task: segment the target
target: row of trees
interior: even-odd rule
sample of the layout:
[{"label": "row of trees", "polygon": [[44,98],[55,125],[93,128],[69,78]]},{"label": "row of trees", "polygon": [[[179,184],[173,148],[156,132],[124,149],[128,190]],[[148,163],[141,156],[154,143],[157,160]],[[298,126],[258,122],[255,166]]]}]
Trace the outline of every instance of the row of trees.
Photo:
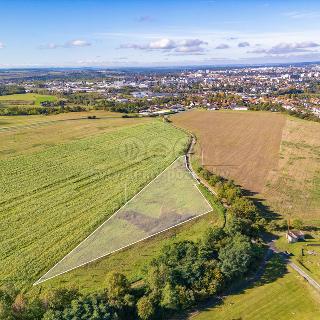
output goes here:
[{"label": "row of trees", "polygon": [[244,195],[240,187],[234,184],[233,180],[228,180],[218,175],[212,173],[205,168],[199,167],[198,170],[199,175],[203,177],[215,190],[220,201],[225,204],[226,210],[226,224],[225,228],[230,234],[238,232],[245,235],[258,240],[268,223],[267,222],[260,211],[254,203],[254,202]]},{"label": "row of trees", "polygon": [[33,107],[15,106],[2,106],[2,108],[0,104],[0,116],[5,116],[26,115],[44,115],[55,114],[71,112],[75,112],[86,111],[86,108],[85,108],[81,106],[66,106],[62,105],[52,106]]},{"label": "row of trees", "polygon": [[306,120],[320,122],[320,118],[318,117],[309,110],[305,108],[301,107],[300,110],[287,110],[280,105],[281,104],[265,103],[261,103],[257,104],[248,104],[249,110],[258,111],[266,111],[283,112],[295,117]]}]

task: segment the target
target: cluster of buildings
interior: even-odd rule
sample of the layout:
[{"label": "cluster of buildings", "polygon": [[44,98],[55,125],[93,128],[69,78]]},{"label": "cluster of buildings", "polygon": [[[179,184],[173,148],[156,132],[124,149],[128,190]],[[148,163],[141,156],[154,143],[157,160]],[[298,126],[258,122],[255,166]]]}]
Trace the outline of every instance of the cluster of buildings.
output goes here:
[{"label": "cluster of buildings", "polygon": [[[320,64],[305,64],[303,65],[295,65],[243,67],[229,67],[177,70],[128,70],[124,71],[118,70],[107,70],[93,71],[90,78],[90,73],[84,78],[92,80],[74,80],[74,77],[58,79],[51,79],[43,81],[41,87],[51,92],[67,94],[78,93],[96,93],[107,99],[121,103],[134,102],[138,100],[155,101],[154,105],[143,112],[155,112],[174,109],[177,103],[181,104],[183,109],[201,106],[213,110],[224,108],[238,110],[246,110],[250,104],[268,103],[282,105],[285,109],[297,111],[308,110],[320,118]],[[235,96],[234,101],[218,101],[210,99],[210,96],[221,92],[229,96]],[[33,90],[38,84],[28,80],[22,84],[29,90]]]}]

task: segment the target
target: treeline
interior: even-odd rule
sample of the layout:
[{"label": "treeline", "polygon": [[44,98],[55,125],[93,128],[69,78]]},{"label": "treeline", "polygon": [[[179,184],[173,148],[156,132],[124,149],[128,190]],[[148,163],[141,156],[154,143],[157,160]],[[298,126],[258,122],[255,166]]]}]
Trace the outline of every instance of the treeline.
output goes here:
[{"label": "treeline", "polygon": [[0,85],[0,96],[6,95],[19,94],[25,93],[26,91],[24,87],[16,85]]},{"label": "treeline", "polygon": [[159,255],[147,266],[141,287],[131,287],[124,274],[112,272],[108,274],[105,281],[104,292],[93,294],[81,294],[77,289],[59,289],[31,297],[27,297],[11,288],[7,287],[0,290],[0,319],[43,320],[65,320],[80,319],[91,320],[166,319],[177,313],[189,309],[206,300],[220,295],[233,283],[245,277],[250,271],[255,270],[264,252],[259,236],[265,227],[266,223],[259,211],[251,200],[243,196],[241,189],[232,182],[213,174],[200,166],[197,173],[210,184],[216,191],[219,199],[225,206],[226,224],[222,227],[208,227],[204,233],[198,241],[178,241],[163,247]]},{"label": "treeline", "polygon": [[318,117],[310,111],[306,109],[305,109],[302,111],[288,110],[287,112],[289,115],[297,117],[301,119],[312,121],[320,122],[320,118]]},{"label": "treeline", "polygon": [[300,110],[287,110],[284,108],[279,104],[273,104],[269,103],[265,102],[267,103],[251,104],[246,105],[248,106],[249,110],[256,111],[265,111],[282,112],[295,117],[306,120],[320,122],[320,118],[318,117],[309,110],[305,108],[300,108]]},{"label": "treeline", "polygon": [[146,98],[136,99],[133,101],[117,101],[106,99],[102,95],[94,93],[78,93],[74,94],[64,94],[60,96],[66,100],[68,104],[78,104],[91,107],[97,110],[103,110],[116,112],[127,113],[136,113],[153,105],[157,105],[172,104],[177,103],[183,101],[179,98],[173,97],[153,98],[152,101]]},{"label": "treeline", "polygon": [[247,103],[246,106],[247,106],[249,110],[256,111],[265,111],[282,112],[286,112],[286,109],[281,106],[281,104],[269,103],[270,102],[266,102],[262,103],[256,103],[258,104]]},{"label": "treeline", "polygon": [[86,108],[81,106],[49,106],[37,107],[9,106],[0,106],[0,116],[6,116],[27,115],[46,115],[64,113],[71,112],[75,112],[86,111]]},{"label": "treeline", "polygon": [[226,225],[224,229],[228,230],[230,234],[238,232],[253,239],[260,239],[261,234],[265,229],[268,223],[252,200],[245,196],[244,196],[241,188],[234,184],[233,180],[228,180],[218,175],[212,173],[206,169],[200,166],[197,171],[199,175],[209,183],[214,189],[217,195],[217,198],[226,206]]}]

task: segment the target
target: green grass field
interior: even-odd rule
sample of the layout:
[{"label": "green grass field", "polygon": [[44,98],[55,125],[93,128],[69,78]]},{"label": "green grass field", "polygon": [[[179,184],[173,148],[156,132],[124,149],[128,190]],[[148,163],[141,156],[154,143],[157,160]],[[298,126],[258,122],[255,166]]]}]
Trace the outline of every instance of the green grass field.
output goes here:
[{"label": "green grass field", "polygon": [[[50,147],[63,143],[67,143],[72,141],[107,132],[111,132],[117,128],[125,126],[127,127],[150,122],[150,119],[144,118],[140,118],[126,119],[121,117],[121,114],[103,111],[93,111],[91,112],[83,112],[65,113],[47,116],[43,115],[21,116],[0,116],[0,159],[4,159],[23,154],[29,154],[45,150]],[[87,118],[90,115],[95,115],[98,119],[91,120]]]},{"label": "green grass field", "polygon": [[40,106],[41,102],[48,101],[52,102],[57,100],[58,99],[54,96],[50,95],[42,95],[34,93],[27,93],[23,94],[16,94],[10,95],[0,96],[0,104],[9,105],[24,105],[24,104],[28,106],[32,105],[35,106]]},{"label": "green grass field", "polygon": [[284,272],[282,263],[274,258],[268,262],[264,275],[260,281],[251,287],[239,292],[230,295],[223,299],[222,303],[207,309],[191,317],[192,320],[269,320],[273,319],[282,320],[294,319],[313,320],[319,319],[320,311],[320,295],[299,276],[294,271],[288,270]]},{"label": "green grass field", "polygon": [[127,189],[127,197],[131,197],[166,167],[181,153],[187,142],[187,135],[157,120],[152,120],[147,123],[137,123],[128,127],[116,127],[108,132],[53,146],[40,151],[7,158],[0,161],[0,191],[3,196],[0,203],[0,228],[4,241],[1,242],[0,255],[2,261],[0,269],[1,283],[12,282],[19,287],[27,288],[56,262],[64,256],[125,202],[125,184],[129,177],[134,177]]},{"label": "green grass field", "polygon": [[300,267],[313,278],[320,283],[320,232],[313,232],[311,233],[307,233],[306,240],[300,242],[289,244],[286,239],[283,233],[276,242],[276,246],[283,251],[289,251],[292,255],[291,259]]}]

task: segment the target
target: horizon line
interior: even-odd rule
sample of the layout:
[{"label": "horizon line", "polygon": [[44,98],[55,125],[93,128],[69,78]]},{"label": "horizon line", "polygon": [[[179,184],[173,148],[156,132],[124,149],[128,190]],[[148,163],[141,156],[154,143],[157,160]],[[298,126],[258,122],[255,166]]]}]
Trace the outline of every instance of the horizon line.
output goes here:
[{"label": "horizon line", "polygon": [[150,66],[146,65],[136,66],[132,65],[124,66],[112,66],[96,65],[92,66],[88,65],[78,66],[53,66],[45,65],[39,66],[35,65],[25,66],[14,66],[8,67],[0,66],[0,70],[14,70],[37,69],[98,69],[96,68],[103,69],[124,69],[128,68],[133,69],[152,69],[185,68],[201,68],[208,67],[206,68],[221,67],[228,67],[232,66],[236,67],[247,66],[266,66],[271,65],[275,66],[280,65],[292,65],[315,64],[320,64],[320,59],[315,61],[306,61],[286,62],[282,62],[248,63],[235,63],[213,64],[193,64],[183,65],[175,64],[163,66],[164,65],[156,65]]}]

